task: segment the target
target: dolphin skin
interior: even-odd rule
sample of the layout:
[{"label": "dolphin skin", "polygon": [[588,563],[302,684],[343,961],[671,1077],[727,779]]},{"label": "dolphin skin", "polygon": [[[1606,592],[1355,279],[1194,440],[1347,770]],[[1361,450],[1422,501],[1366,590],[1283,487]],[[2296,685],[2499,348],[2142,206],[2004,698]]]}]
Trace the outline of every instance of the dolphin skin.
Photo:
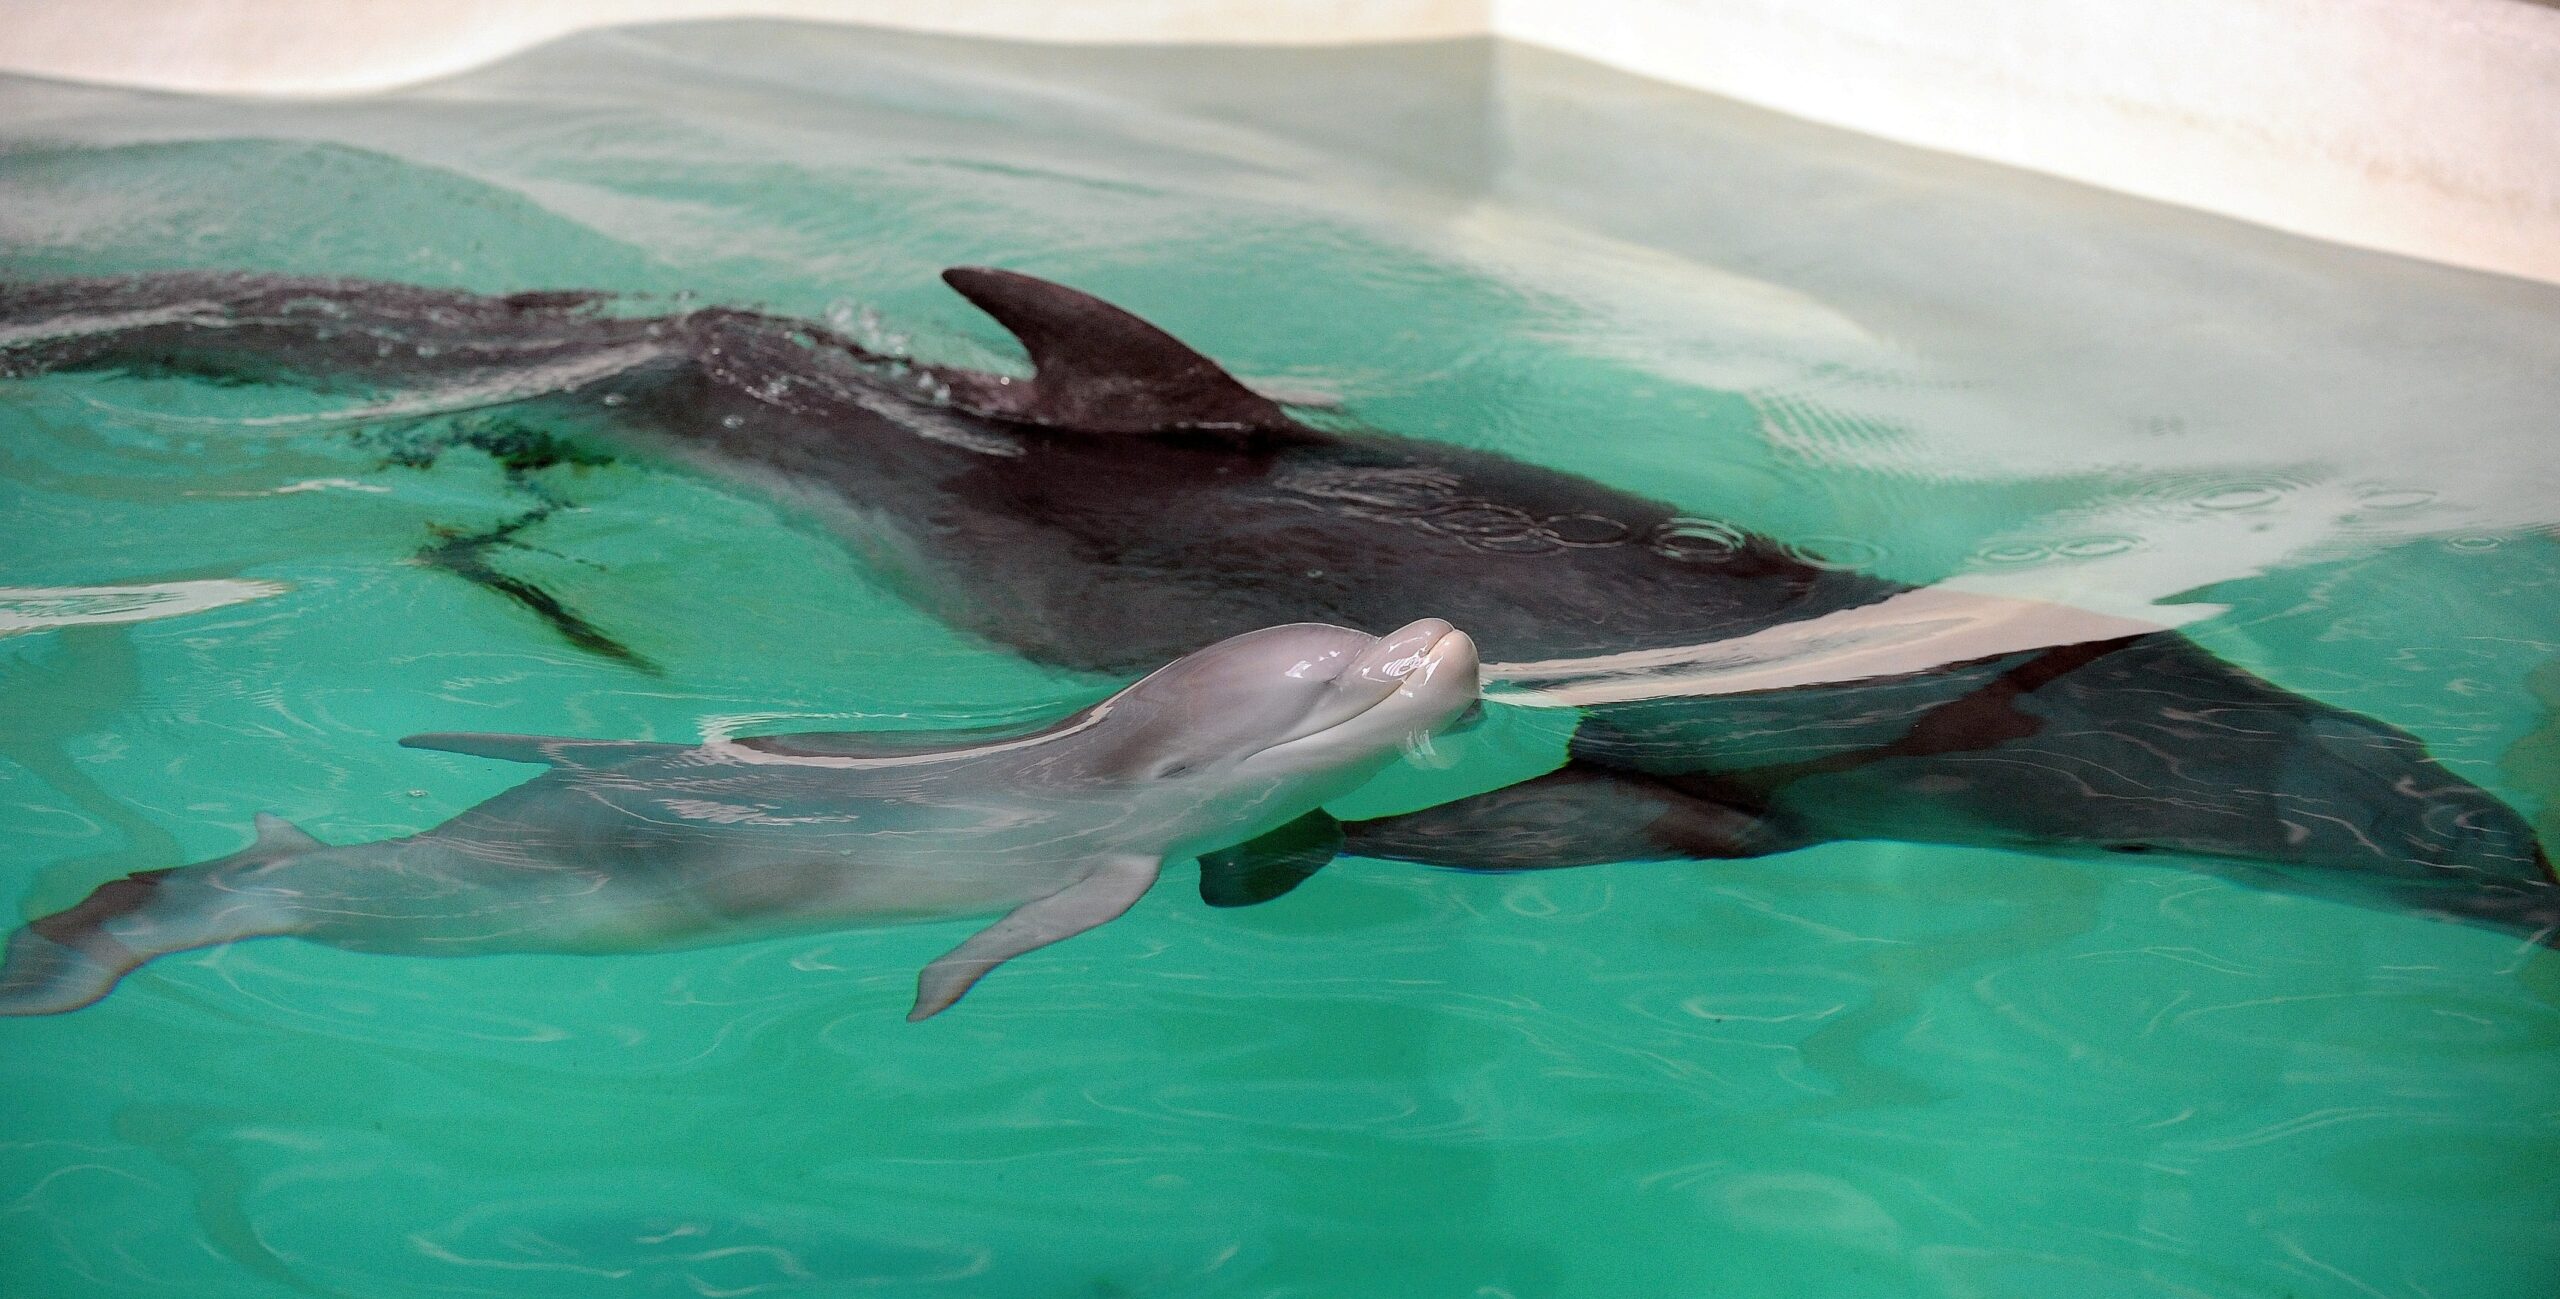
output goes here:
[{"label": "dolphin skin", "polygon": [[[1034,372],[1009,376],[907,363],[804,321],[726,307],[642,316],[592,293],[485,295],[371,282],[205,272],[46,282],[0,289],[0,373],[96,369],[347,387],[486,405],[786,491],[929,612],[1043,663],[1119,675],[1248,628],[1299,620],[1383,628],[1424,603],[1468,627],[1496,662],[1542,662],[1709,644],[1886,607],[1910,588],[1867,574],[1807,564],[1764,537],[1577,477],[1482,451],[1310,425],[1146,321],[1074,289],[1008,271],[955,267],[943,278],[1021,340]],[[1565,768],[1540,779],[1415,814],[1341,827],[1340,842],[1361,854],[1480,870],[1536,869],[1628,860],[1758,857],[1835,839],[1890,838],[2085,854],[2178,852],[2242,880],[2553,938],[2560,892],[2531,829],[2511,808],[2443,768],[2405,731],[2283,690],[2168,632],[2116,632],[1836,682],[1718,696],[1617,701],[1587,707]],[[1212,901],[1255,902],[1288,886],[1281,877]]]},{"label": "dolphin skin", "polygon": [[1229,639],[1176,661],[1100,703],[1035,731],[960,740],[931,733],[795,733],[697,746],[501,735],[421,734],[402,743],[551,768],[437,827],[403,839],[330,847],[277,818],[260,816],[254,845],[218,860],[109,881],[76,906],[18,930],[0,967],[0,1015],[72,1011],[104,997],[123,975],[159,954],[284,934],[344,948],[414,956],[510,952],[599,953],[706,946],[787,933],[1007,913],[922,971],[910,1020],[939,1014],[1000,962],[1117,918],[1152,885],[1166,860],[1200,857],[1210,885],[1292,867],[1298,823],[1470,708],[1477,696],[1476,653],[1467,635],[1429,618],[1382,638],[1316,623],[1269,628]]}]

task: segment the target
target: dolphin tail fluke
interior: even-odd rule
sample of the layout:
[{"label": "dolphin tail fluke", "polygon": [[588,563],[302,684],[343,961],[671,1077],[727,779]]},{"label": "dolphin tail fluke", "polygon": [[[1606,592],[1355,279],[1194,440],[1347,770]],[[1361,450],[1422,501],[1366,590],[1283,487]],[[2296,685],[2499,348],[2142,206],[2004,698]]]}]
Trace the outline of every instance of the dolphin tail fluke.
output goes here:
[{"label": "dolphin tail fluke", "polygon": [[12,936],[0,965],[0,1015],[28,1016],[60,1013],[83,1008],[105,997],[124,975],[156,956],[202,943],[166,943],[172,927],[154,923],[152,939],[138,937],[128,919],[160,910],[155,906],[170,870],[140,873],[103,884],[75,907],[31,922]]},{"label": "dolphin tail fluke", "polygon": [[39,919],[16,932],[8,942],[5,959],[0,961],[0,1014],[26,1016],[61,1013],[82,1008],[102,999],[124,975],[150,958],[107,932],[105,920],[140,909],[157,890],[159,872],[147,872],[106,883],[72,909]]},{"label": "dolphin tail fluke", "polygon": [[263,867],[324,846],[284,820],[260,814],[258,841],[244,852],[194,866],[141,872],[102,884],[76,906],[32,921],[12,935],[0,963],[0,1016],[49,1015],[81,1009],[105,997],[125,975],[156,957],[250,938],[295,932],[295,923],[268,895],[229,887],[235,869]]}]

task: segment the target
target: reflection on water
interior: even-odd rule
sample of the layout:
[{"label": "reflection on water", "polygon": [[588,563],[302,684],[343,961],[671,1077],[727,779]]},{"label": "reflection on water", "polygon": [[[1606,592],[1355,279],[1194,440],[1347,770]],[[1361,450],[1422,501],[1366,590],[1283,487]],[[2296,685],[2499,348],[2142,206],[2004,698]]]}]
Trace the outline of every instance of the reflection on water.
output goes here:
[{"label": "reflection on water", "polygon": [[[122,586],[78,588],[50,587],[0,587],[0,635],[40,629],[177,617],[223,606],[280,595],[286,589],[276,583],[217,579]],[[277,490],[305,490],[300,484]]]},{"label": "reflection on water", "polygon": [[[961,937],[937,927],[799,937],[710,952],[426,962],[260,943],[170,961],[89,1012],[7,1024],[2,1289],[35,1293],[902,1293],[2543,1294],[2553,1274],[2553,962],[2499,934],[2226,883],[2174,853],[2091,865],[2027,849],[1832,842],[1755,860],[1474,877],[1351,858],[1266,906],[1215,911],[1168,887],[922,1032],[897,1023],[912,971]],[[2551,459],[2537,450],[2559,338],[2554,291],[2341,251],[1797,126],[1540,55],[1470,44],[1302,54],[1024,49],[738,24],[588,37],[417,92],[323,106],[188,101],[13,82],[0,243],[7,279],[226,266],[504,291],[579,287],[640,295],[632,314],[750,303],[951,364],[1002,366],[1007,348],[932,280],[946,264],[1022,265],[1145,311],[1264,390],[1338,394],[1343,419],[1577,473],[1675,506],[1666,548],[1715,556],[1757,533],[1796,559],[2167,624],[2272,684],[2314,729],[2347,711],[2421,737],[2446,770],[2530,814],[2550,796],[2534,735],[2559,599]],[[0,639],[14,897],[41,914],[120,874],[222,855],[262,809],[345,843],[416,833],[521,778],[389,743],[432,728],[692,739],[706,716],[1020,714],[1098,692],[933,620],[898,555],[848,553],[810,507],[639,455],[524,461],[453,414],[520,388],[379,392],[66,375],[0,390],[11,588],[265,582],[279,595],[172,617]],[[1563,736],[1503,708],[1447,773],[1399,772],[1336,809],[1371,821],[1559,760]],[[534,609],[413,559],[438,538],[491,535],[556,500],[484,561],[621,638],[657,678],[564,644]],[[1600,521],[1473,512],[1434,517],[1490,551],[1608,541]],[[1851,773],[1829,773],[1824,817],[1876,812]],[[1603,738],[1643,749],[1641,716]]]}]

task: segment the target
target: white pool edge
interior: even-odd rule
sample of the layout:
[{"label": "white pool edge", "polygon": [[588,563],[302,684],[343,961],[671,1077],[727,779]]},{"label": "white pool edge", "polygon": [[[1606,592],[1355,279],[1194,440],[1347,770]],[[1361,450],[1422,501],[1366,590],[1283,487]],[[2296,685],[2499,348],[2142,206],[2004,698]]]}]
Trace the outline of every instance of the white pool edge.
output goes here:
[{"label": "white pool edge", "polygon": [[1084,43],[1334,44],[1478,36],[1517,40],[1834,126],[2050,174],[2321,239],[2486,271],[2560,284],[2560,7],[2534,0],[1862,0],[1818,5],[1756,0],[944,0],[460,0],[441,5],[368,0],[0,0],[0,71],[182,92],[302,96],[362,93],[449,75],[589,27],[716,17],[783,17],[986,37]]}]

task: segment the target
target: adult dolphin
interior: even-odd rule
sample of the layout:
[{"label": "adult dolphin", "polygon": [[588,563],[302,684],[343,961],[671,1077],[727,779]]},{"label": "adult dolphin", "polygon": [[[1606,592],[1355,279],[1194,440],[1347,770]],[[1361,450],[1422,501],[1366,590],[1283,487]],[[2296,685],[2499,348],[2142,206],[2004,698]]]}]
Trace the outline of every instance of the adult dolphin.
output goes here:
[{"label": "adult dolphin", "polygon": [[[1073,289],[1009,271],[956,267],[943,278],[1022,341],[1034,372],[1015,377],[902,362],[804,321],[720,307],[656,316],[613,314],[600,294],[534,293],[503,297],[358,281],[205,272],[54,282],[0,290],[0,366],[17,373],[100,368],[365,387],[397,395],[381,412],[500,403],[787,492],[932,613],[1045,663],[1120,675],[1217,638],[1281,620],[1386,627],[1423,602],[1471,628],[1494,661],[1544,662],[1704,645],[1888,609],[1921,593],[1871,575],[1811,565],[1742,528],[1681,517],[1669,505],[1484,451],[1312,426],[1144,320]],[[1346,831],[1359,852],[1476,869],[1528,869],[1640,858],[1756,856],[1832,839],[1882,837],[2069,850],[2197,854],[2244,878],[2552,937],[2560,891],[2527,824],[2491,795],[2445,770],[2400,729],[2284,691],[2170,633],[2109,625],[2084,635],[1985,647],[1969,658],[1849,680],[1707,698],[1609,701],[1589,707],[1564,770],[1519,787]],[[1213,900],[1251,902],[1288,883],[1286,874]]]},{"label": "adult dolphin", "polygon": [[222,859],[110,881],[78,905],[18,930],[0,967],[0,1015],[54,1014],[95,1003],[127,972],[158,955],[254,937],[290,935],[354,950],[420,955],[619,952],[730,943],[779,933],[1008,913],[923,970],[910,1020],[939,1014],[1000,962],[1115,919],[1151,886],[1165,861],[1199,857],[1212,881],[1297,869],[1294,823],[1369,778],[1408,745],[1453,720],[1477,698],[1475,652],[1466,634],[1428,618],[1383,638],[1314,623],[1248,632],[1182,658],[1100,703],[1039,729],[1018,734],[810,733],[686,745],[499,735],[421,734],[403,744],[550,766],[549,771],[416,836],[333,848],[279,819],[261,815],[255,844]]}]

